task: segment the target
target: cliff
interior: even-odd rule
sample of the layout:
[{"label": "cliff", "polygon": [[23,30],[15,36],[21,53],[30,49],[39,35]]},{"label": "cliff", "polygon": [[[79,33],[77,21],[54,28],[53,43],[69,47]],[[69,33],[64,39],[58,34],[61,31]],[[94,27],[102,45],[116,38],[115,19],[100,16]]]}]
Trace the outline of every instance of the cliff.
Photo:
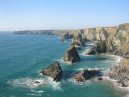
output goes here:
[{"label": "cliff", "polygon": [[[95,42],[95,46],[94,48],[97,53],[106,53],[116,55],[123,57],[123,60],[116,66],[111,69],[108,75],[111,78],[117,80],[117,81],[121,86],[125,87],[129,86],[129,24],[127,23],[123,24],[118,25],[120,26],[108,27],[101,27],[93,28],[83,29],[76,31],[73,33],[69,32],[70,35],[73,36],[73,39],[78,39],[80,36],[77,35],[81,35],[81,40],[84,41],[93,41]],[[75,43],[79,43],[81,41],[79,40]],[[65,35],[64,32],[63,35]],[[68,32],[67,33],[68,35]]]},{"label": "cliff", "polygon": [[129,23],[124,23],[126,24],[120,24],[119,26],[109,27],[103,27],[91,28],[76,30],[45,30],[27,31],[18,31],[14,33],[17,34],[38,34],[57,35],[63,39],[66,39],[73,38],[72,44],[75,45],[84,46],[85,42],[88,41],[92,41],[96,43],[94,48],[97,53],[105,53],[117,55],[123,57],[123,59],[120,63],[120,64],[115,67],[113,67],[110,71],[108,75],[110,78],[118,80],[119,83],[123,86],[129,86],[129,68]]}]

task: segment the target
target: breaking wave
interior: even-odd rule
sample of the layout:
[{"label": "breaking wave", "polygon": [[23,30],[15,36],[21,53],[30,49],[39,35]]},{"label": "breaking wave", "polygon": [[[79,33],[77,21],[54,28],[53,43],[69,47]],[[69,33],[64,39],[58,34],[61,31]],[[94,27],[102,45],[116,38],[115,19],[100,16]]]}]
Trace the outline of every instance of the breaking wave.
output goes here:
[{"label": "breaking wave", "polygon": [[[26,77],[28,78],[23,78],[11,80],[7,82],[9,84],[15,87],[20,87],[34,89],[32,88],[46,87],[50,87],[54,90],[61,90],[61,87],[60,82],[56,82],[52,80],[54,79],[49,77],[43,78],[38,78],[32,79],[34,78],[30,78]],[[42,91],[37,91],[40,92]]]}]

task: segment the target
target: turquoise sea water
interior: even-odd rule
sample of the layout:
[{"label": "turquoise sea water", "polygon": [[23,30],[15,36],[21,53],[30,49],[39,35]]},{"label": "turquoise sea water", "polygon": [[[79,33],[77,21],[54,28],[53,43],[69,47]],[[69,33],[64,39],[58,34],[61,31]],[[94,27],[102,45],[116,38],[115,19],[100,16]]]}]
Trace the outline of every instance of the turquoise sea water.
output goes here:
[{"label": "turquoise sea water", "polygon": [[[116,89],[115,88],[110,82],[100,81],[100,82],[95,79],[96,78],[87,81],[83,84],[77,83],[71,78],[70,77],[64,78],[63,79],[60,83],[56,83],[51,81],[52,79],[50,78],[41,76],[39,72],[50,64],[56,61],[58,61],[65,72],[65,75],[69,75],[83,68],[99,68],[103,69],[103,72],[106,72],[110,67],[111,69],[112,65],[117,63],[116,61],[116,57],[107,56],[103,55],[87,56],[83,56],[82,52],[85,50],[79,51],[82,61],[72,65],[65,63],[60,59],[63,57],[64,53],[70,45],[69,42],[61,43],[58,37],[49,35],[50,36],[44,35],[16,35],[9,33],[0,33],[0,97],[123,97],[124,93]],[[32,81],[39,80],[43,83],[39,85],[34,85]]]}]

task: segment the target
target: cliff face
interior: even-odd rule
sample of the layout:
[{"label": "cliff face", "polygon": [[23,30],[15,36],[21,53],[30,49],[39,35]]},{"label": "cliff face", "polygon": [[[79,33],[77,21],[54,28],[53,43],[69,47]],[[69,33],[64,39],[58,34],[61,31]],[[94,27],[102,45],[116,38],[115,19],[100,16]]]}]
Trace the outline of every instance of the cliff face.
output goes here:
[{"label": "cliff face", "polygon": [[72,41],[72,45],[79,46],[85,46],[85,42],[84,39],[83,39],[81,34],[79,32],[78,35],[74,36],[73,40]]},{"label": "cliff face", "polygon": [[108,74],[109,77],[113,79],[117,80],[117,83],[122,86],[125,87],[129,86],[129,59],[123,59],[119,64],[119,65],[113,67]]},{"label": "cliff face", "polygon": [[[110,71],[108,75],[112,78],[118,80],[119,83],[123,86],[129,86],[129,23],[125,23],[118,26],[110,27],[102,27],[92,28],[77,30],[55,30],[31,31],[23,31],[15,32],[15,34],[37,34],[35,33],[44,34],[52,34],[57,35],[65,39],[73,38],[73,40],[72,44],[82,46],[86,43],[83,42],[90,41],[96,41],[96,44],[94,49],[99,53],[108,53],[116,55],[118,55],[124,58],[120,63],[118,66],[113,67]],[[64,55],[66,56],[65,60],[74,62],[73,60],[73,56],[75,55],[68,54]],[[80,57],[78,57],[77,61],[81,60],[80,59]]]},{"label": "cliff face", "polygon": [[85,42],[88,41],[96,41],[95,50],[96,51],[99,53],[108,53],[120,56],[124,58],[119,64],[119,65],[116,66],[111,69],[108,75],[110,78],[115,79],[117,80],[120,85],[126,87],[124,86],[129,86],[129,24],[125,23],[127,24],[122,24],[116,27],[106,27],[90,28],[77,31],[76,32],[71,34],[71,33],[69,34],[73,36],[73,38],[77,37],[77,33],[80,33],[82,38]]},{"label": "cliff face", "polygon": [[[99,51],[99,53],[109,53],[121,56],[127,58],[129,58],[129,24],[125,23],[127,24],[122,24],[118,26],[114,27],[103,27],[91,28],[79,30],[71,31],[67,31],[67,35],[68,34],[73,37],[70,37],[77,41],[73,41],[74,44],[79,44],[80,42],[80,36],[78,35],[81,35],[81,40],[84,45],[83,41],[84,42],[89,41],[97,41],[96,45],[96,49],[98,49]],[[63,35],[62,33],[58,33],[58,35],[62,35],[62,37],[65,36],[66,32],[63,32]],[[102,48],[103,51],[101,51]]]},{"label": "cliff face", "polygon": [[30,30],[26,31],[18,31],[14,33],[17,34],[41,34],[45,35],[43,34],[52,35],[57,35],[61,37],[63,39],[68,39],[73,38],[72,44],[79,46],[84,46],[86,41],[97,41],[98,43],[96,44],[96,48],[99,52],[100,53],[109,53],[121,56],[127,58],[129,58],[129,24],[127,23],[123,24],[122,24],[118,26],[110,27],[103,27],[91,28],[76,30],[38,30],[28,31]]}]

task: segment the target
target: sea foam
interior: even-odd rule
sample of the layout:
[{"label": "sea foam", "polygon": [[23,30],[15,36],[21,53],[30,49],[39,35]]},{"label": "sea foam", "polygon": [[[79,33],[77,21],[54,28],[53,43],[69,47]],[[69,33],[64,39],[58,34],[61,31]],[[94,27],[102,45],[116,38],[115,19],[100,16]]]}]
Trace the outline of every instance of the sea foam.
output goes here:
[{"label": "sea foam", "polygon": [[43,78],[38,78],[32,79],[34,78],[30,78],[26,77],[28,78],[23,78],[11,80],[7,82],[9,84],[15,87],[20,87],[34,89],[32,88],[46,87],[50,87],[54,90],[61,90],[61,87],[60,82],[56,82],[52,80],[54,79],[49,77]]}]

